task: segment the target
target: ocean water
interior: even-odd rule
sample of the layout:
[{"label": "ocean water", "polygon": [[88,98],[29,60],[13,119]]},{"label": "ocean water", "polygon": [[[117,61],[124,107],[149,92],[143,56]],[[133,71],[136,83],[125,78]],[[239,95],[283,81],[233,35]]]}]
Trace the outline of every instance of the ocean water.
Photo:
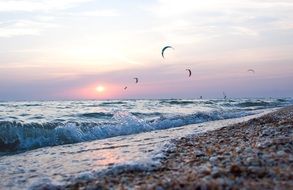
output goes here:
[{"label": "ocean water", "polygon": [[127,169],[146,170],[157,167],[166,150],[172,148],[172,140],[191,134],[203,132],[250,119],[284,106],[293,105],[293,100],[289,98],[285,99],[239,99],[221,100],[217,99],[203,100],[186,100],[178,99],[156,100],[126,100],[92,101],[45,101],[23,102],[0,102],[0,168],[1,172],[0,189],[38,189],[41,184],[54,185],[64,185],[80,179],[86,180],[110,172],[116,172]]}]

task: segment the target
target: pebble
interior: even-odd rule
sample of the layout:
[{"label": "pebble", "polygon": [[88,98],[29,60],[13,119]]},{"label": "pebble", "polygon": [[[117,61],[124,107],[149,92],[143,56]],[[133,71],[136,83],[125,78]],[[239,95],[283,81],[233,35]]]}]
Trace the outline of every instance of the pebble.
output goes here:
[{"label": "pebble", "polygon": [[242,170],[237,164],[233,164],[232,166],[231,164],[230,171],[232,174],[237,176],[240,175],[240,174]]},{"label": "pebble", "polygon": [[280,157],[285,155],[286,153],[282,150],[281,150],[277,152],[277,155],[280,156]]},{"label": "pebble", "polygon": [[219,168],[217,167],[213,167],[211,174],[214,178],[216,178],[220,176],[221,172]]},{"label": "pebble", "polygon": [[248,153],[253,153],[253,149],[251,147],[247,147],[246,149],[245,147],[245,152]]},{"label": "pebble", "polygon": [[199,169],[199,173],[203,174],[204,175],[209,175],[211,172],[211,168],[206,165],[199,167],[198,171]]},{"label": "pebble", "polygon": [[256,147],[258,148],[262,148],[263,149],[267,148],[273,144],[274,143],[270,140],[265,140],[267,141],[257,142]]},{"label": "pebble", "polygon": [[291,154],[290,153],[288,160],[291,162],[293,162],[293,155]]},{"label": "pebble", "polygon": [[196,157],[198,157],[205,156],[205,155],[202,151],[198,150],[196,150],[195,153]]},{"label": "pebble", "polygon": [[[274,135],[275,131],[275,130],[271,128],[266,128],[268,129],[264,129],[261,133],[262,138],[263,137],[266,136],[270,136]],[[264,126],[264,128],[268,127],[269,126]]]},{"label": "pebble", "polygon": [[215,163],[217,161],[218,157],[216,156],[212,156],[214,157],[210,157],[209,161],[213,163]]},{"label": "pebble", "polygon": [[236,147],[236,149],[235,149],[237,153],[240,153],[242,149],[240,148],[242,147]]},{"label": "pebble", "polygon": [[260,164],[259,160],[253,157],[248,157],[246,160],[246,161],[248,164],[249,165],[255,166],[259,166]]},{"label": "pebble", "polygon": [[249,165],[248,170],[253,173],[257,173],[260,169],[260,167],[254,166],[250,166]]}]

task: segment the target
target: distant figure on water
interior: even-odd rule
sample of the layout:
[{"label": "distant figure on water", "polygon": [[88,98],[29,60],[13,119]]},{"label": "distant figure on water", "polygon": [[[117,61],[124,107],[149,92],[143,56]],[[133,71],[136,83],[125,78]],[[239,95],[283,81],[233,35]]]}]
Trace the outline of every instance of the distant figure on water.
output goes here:
[{"label": "distant figure on water", "polygon": [[125,91],[127,88],[127,86],[125,86],[124,89]]},{"label": "distant figure on water", "polygon": [[165,50],[170,48],[173,49],[175,49],[171,46],[166,46],[162,49],[161,54],[163,58],[165,58],[164,55]]},{"label": "distant figure on water", "polygon": [[200,100],[201,99],[204,97],[200,96]]},{"label": "distant figure on water", "polygon": [[223,97],[226,101],[227,97],[225,93],[224,91],[223,93]]}]

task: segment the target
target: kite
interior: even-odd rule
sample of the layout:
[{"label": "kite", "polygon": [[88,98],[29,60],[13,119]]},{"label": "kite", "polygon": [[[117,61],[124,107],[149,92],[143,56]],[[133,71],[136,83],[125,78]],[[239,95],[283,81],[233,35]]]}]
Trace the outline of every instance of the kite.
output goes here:
[{"label": "kite", "polygon": [[161,54],[163,58],[165,58],[164,55],[165,50],[170,48],[173,49],[175,49],[171,46],[166,46],[162,49]]},{"label": "kite", "polygon": [[185,70],[189,72],[189,78],[192,74],[192,73],[190,69],[187,69]]}]

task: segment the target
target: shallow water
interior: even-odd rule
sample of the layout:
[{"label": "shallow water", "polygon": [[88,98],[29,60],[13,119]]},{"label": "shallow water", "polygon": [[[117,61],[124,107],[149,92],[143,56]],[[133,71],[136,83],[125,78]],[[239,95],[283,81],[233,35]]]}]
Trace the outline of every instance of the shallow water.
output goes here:
[{"label": "shallow water", "polygon": [[273,110],[293,103],[292,99],[246,99],[224,100],[173,100],[136,100],[94,101],[66,101],[30,102],[0,102],[0,159],[1,176],[0,181],[0,189],[25,189],[35,187],[41,184],[65,185],[79,179],[89,179],[107,172],[128,169],[140,169],[147,170],[157,166],[163,154],[162,150],[172,147],[171,140],[191,134],[212,130],[230,124],[247,120]]}]

